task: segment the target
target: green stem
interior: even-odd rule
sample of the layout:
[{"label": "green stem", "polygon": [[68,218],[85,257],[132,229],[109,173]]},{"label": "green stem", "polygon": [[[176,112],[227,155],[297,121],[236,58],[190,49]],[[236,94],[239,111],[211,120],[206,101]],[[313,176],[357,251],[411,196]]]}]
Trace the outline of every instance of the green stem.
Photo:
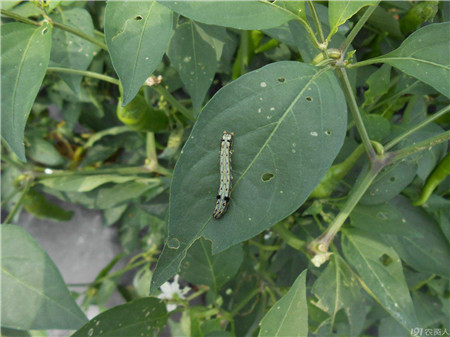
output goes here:
[{"label": "green stem", "polygon": [[249,244],[259,248],[263,250],[270,251],[276,251],[280,249],[280,246],[278,245],[265,245],[260,243],[253,240],[248,240]]},{"label": "green stem", "polygon": [[31,178],[28,178],[25,186],[21,193],[21,194],[17,202],[14,206],[10,213],[8,215],[4,222],[6,224],[10,223],[10,222],[14,217],[19,210],[22,205],[23,201],[31,186],[32,180]]},{"label": "green stem", "polygon": [[383,166],[384,165],[373,165],[361,181],[351,192],[344,206],[325,232],[318,238],[311,242],[309,246],[310,250],[314,253],[327,253],[329,246],[340,229],[352,211],[371,184]]},{"label": "green stem", "polygon": [[106,45],[102,42],[91,36],[84,33],[83,32],[61,23],[53,21],[52,22],[53,26],[61,29],[80,37],[98,46],[104,50],[106,51],[108,50]]},{"label": "green stem", "polygon": [[321,45],[322,44],[324,43],[325,39],[321,23],[314,5],[312,1],[310,0],[308,0],[307,3],[311,12],[313,21],[317,30],[319,37]]},{"label": "green stem", "polygon": [[249,32],[244,30],[241,32],[240,49],[241,53],[240,54],[241,58],[240,65],[240,72],[239,76],[241,76],[245,74],[249,63],[248,53],[249,33]]},{"label": "green stem", "polygon": [[166,99],[171,105],[187,118],[191,121],[195,121],[195,119],[191,111],[186,108],[168,91],[162,83],[160,85],[152,86],[151,88]]},{"label": "green stem", "polygon": [[345,69],[343,68],[335,68],[338,74],[338,78],[340,82],[350,109],[357,128],[365,148],[369,158],[372,163],[375,159],[376,155],[373,147],[371,143],[364,125],[357,103],[355,98]]},{"label": "green stem", "polygon": [[424,150],[430,149],[431,147],[450,140],[450,130],[433,137],[431,137],[423,141],[417,143],[405,148],[403,148],[395,152],[392,152],[392,157],[389,162],[390,163],[396,162],[409,156],[415,153],[420,152]]},{"label": "green stem", "polygon": [[427,125],[445,114],[450,111],[450,106],[446,106],[446,107],[424,120],[405,132],[391,141],[387,144],[386,143],[385,149],[388,150],[413,133]]},{"label": "green stem", "polygon": [[11,18],[17,21],[37,26],[41,26],[41,23],[40,23],[17,14],[4,9],[1,9],[1,14]]},{"label": "green stem", "polygon": [[[341,50],[342,56],[342,57],[346,57],[344,55],[356,36],[363,27],[366,22],[378,6],[378,3],[373,6],[371,6],[367,9],[366,10],[361,18],[360,18],[347,36],[343,43],[341,45],[339,49]],[[328,36],[327,41],[332,37]]]},{"label": "green stem", "polygon": [[157,154],[156,153],[155,140],[154,133],[152,132],[147,132],[146,135],[146,149],[147,159],[149,162],[150,167],[153,163],[158,164]]},{"label": "green stem", "polygon": [[259,288],[255,288],[245,296],[234,308],[231,312],[230,315],[232,317],[236,316],[242,308],[256,296],[260,291],[260,289]]},{"label": "green stem", "polygon": [[117,276],[121,275],[130,270],[132,270],[144,264],[150,262],[147,260],[142,260],[138,262],[127,266],[113,273],[109,274],[106,275],[94,281],[90,284],[92,286],[101,283],[107,279],[113,278]]},{"label": "green stem", "polygon": [[306,244],[305,241],[299,239],[291,232],[285,227],[283,223],[280,222],[273,226],[272,229],[275,232],[290,246],[295,249],[301,251],[305,251]]},{"label": "green stem", "polygon": [[119,80],[109,76],[90,71],[86,71],[74,69],[58,67],[48,67],[46,72],[56,72],[72,74],[84,76],[93,78],[101,80],[117,85],[119,85]]}]

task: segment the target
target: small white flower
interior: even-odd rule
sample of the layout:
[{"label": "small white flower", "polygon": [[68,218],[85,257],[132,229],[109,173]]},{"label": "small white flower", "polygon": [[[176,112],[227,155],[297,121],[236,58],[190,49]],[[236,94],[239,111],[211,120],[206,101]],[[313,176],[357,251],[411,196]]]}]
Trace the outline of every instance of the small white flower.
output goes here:
[{"label": "small white flower", "polygon": [[[179,275],[175,275],[173,282],[165,282],[160,288],[162,292],[162,293],[157,296],[159,298],[164,300],[165,299],[170,300],[174,298],[174,295],[181,299],[186,299],[185,295],[191,290],[191,288],[187,286],[182,289],[180,289],[179,279]],[[175,309],[176,309],[177,305],[175,304],[169,303],[171,304],[166,304],[167,310],[169,312]]]},{"label": "small white flower", "polygon": [[53,174],[53,170],[49,168],[45,168],[47,169],[44,169],[44,173],[49,175],[52,174]]},{"label": "small white flower", "polygon": [[272,236],[272,232],[270,231],[269,231],[264,235],[264,239],[267,240]]}]

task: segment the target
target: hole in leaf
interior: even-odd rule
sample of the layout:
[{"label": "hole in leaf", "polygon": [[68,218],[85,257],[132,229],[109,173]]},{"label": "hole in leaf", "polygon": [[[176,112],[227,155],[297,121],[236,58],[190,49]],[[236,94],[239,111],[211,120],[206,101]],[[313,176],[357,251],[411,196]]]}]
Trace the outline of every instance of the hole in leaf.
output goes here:
[{"label": "hole in leaf", "polygon": [[137,15],[134,19],[134,20],[139,21],[143,19],[144,18],[140,15]]},{"label": "hole in leaf", "polygon": [[312,102],[313,100],[313,98],[309,96],[307,96],[306,99],[307,101]]},{"label": "hole in leaf", "polygon": [[267,182],[273,179],[274,175],[275,174],[268,172],[270,173],[264,173],[261,177],[261,178],[263,182]]},{"label": "hole in leaf", "polygon": [[180,241],[176,238],[171,238],[167,243],[168,248],[173,249],[178,249],[180,246]]},{"label": "hole in leaf", "polygon": [[325,132],[326,135],[331,135],[331,131],[327,130]]},{"label": "hole in leaf", "polygon": [[41,33],[43,34],[41,35],[45,35],[48,31],[48,28],[44,28]]},{"label": "hole in leaf", "polygon": [[278,82],[283,83],[285,82],[285,78],[284,77],[280,77],[276,80],[278,80]]},{"label": "hole in leaf", "polygon": [[379,259],[380,262],[385,266],[389,266],[393,261],[391,257],[386,254],[383,254]]},{"label": "hole in leaf", "polygon": [[390,177],[389,180],[390,182],[394,182],[396,179],[396,177],[392,176],[394,177]]}]

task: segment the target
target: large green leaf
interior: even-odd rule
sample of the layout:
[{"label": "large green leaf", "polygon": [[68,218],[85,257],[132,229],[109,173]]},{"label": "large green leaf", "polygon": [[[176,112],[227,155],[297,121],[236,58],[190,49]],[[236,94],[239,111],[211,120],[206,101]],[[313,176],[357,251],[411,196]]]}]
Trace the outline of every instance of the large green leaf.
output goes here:
[{"label": "large green leaf", "polygon": [[84,315],[73,299],[57,268],[48,255],[28,233],[20,227],[12,225],[1,225],[1,242],[2,246],[1,263],[2,276],[1,288],[1,306],[2,314],[1,323],[2,327],[26,330],[33,329],[77,329],[88,320]]},{"label": "large green leaf", "polygon": [[280,300],[276,302],[262,320],[259,337],[282,337],[286,336],[297,337],[304,337],[308,336],[308,312],[306,296],[306,278],[307,270],[304,270],[299,276],[288,292]]},{"label": "large green leaf", "polygon": [[342,243],[342,247],[345,257],[356,270],[364,283],[365,287],[376,299],[389,314],[408,330],[418,326],[416,315],[411,298],[402,270],[402,266],[399,257],[393,249],[373,239],[369,236],[357,230],[351,230],[344,233]]},{"label": "large green leaf", "polygon": [[379,2],[377,0],[373,1],[362,1],[347,0],[343,1],[329,1],[329,19],[330,31],[329,38],[333,35],[338,31],[338,27],[343,24],[364,6],[373,6]]},{"label": "large green leaf", "polygon": [[412,34],[395,50],[377,59],[381,62],[387,63],[399,69],[409,75],[421,80],[446,96],[450,98],[450,81],[447,80],[450,78],[450,41],[448,38],[450,30],[450,22],[446,22],[427,25]]},{"label": "large green leaf", "polygon": [[50,25],[44,24],[40,27],[19,23],[2,24],[1,35],[2,60],[1,65],[1,104],[2,108],[1,119],[1,129],[2,137],[13,151],[21,160],[26,161],[23,142],[25,125],[32,106],[43,80],[50,59],[52,29]]},{"label": "large green leaf", "polygon": [[211,242],[200,237],[187,251],[187,255],[182,264],[180,274],[183,279],[194,284],[204,284],[217,291],[236,274],[243,260],[243,253],[241,245],[236,245],[220,253],[213,256],[211,253]]},{"label": "large green leaf", "polygon": [[[198,22],[248,30],[259,29],[266,29],[279,26],[288,21],[296,18],[296,15],[288,8],[286,8],[285,1],[281,1],[281,5],[276,2],[264,1],[170,1],[162,1],[161,3],[174,11]],[[298,15],[303,17],[303,13]]]},{"label": "large green leaf", "polygon": [[105,15],[105,38],[114,68],[118,75],[123,87],[123,106],[127,105],[135,96],[145,81],[153,72],[160,63],[168,44],[172,32],[173,20],[173,15],[171,10],[155,1],[112,1],[107,3]]},{"label": "large green leaf", "polygon": [[[343,95],[332,72],[301,63],[288,61],[275,63],[245,75],[220,90],[204,108],[176,165],[171,190],[169,225],[169,237],[154,274],[152,287],[156,288],[176,272],[186,250],[201,235],[213,241],[213,254],[222,251],[261,232],[293,212],[305,201],[332,163],[343,143],[346,125],[346,108]],[[224,130],[235,133],[233,158],[234,180],[230,207],[224,217],[219,220],[212,218],[219,182],[219,143]]]},{"label": "large green leaf", "polygon": [[[172,65],[176,68],[188,92],[192,98],[194,110],[198,113],[203,103],[207,92],[211,84],[218,67],[218,62],[224,42],[208,34],[209,30],[223,31],[223,36],[226,30],[222,27],[209,26],[197,24],[191,20],[189,21],[177,27],[171,39],[168,51],[168,55]],[[220,55],[216,54],[216,49],[220,49]],[[220,44],[219,48],[215,47]]]},{"label": "large green leaf", "polygon": [[168,317],[165,304],[157,298],[148,297],[143,298],[124,304],[117,306],[98,315],[73,334],[71,337],[92,337],[105,336],[112,337],[135,336],[157,336],[165,325]]},{"label": "large green leaf", "polygon": [[351,307],[360,302],[361,300],[361,288],[357,280],[352,271],[345,261],[337,255],[334,255],[334,258],[330,261],[325,269],[320,275],[312,287],[311,291],[318,299],[315,305],[325,312],[327,312],[332,318],[331,322],[334,323],[337,312],[345,307],[348,320],[353,329],[354,330],[361,330],[362,326],[357,329],[355,329],[355,325],[363,322],[355,322],[350,314]]},{"label": "large green leaf", "polygon": [[404,224],[407,229],[400,235],[382,235],[383,240],[389,245],[395,248],[401,258],[417,271],[433,274],[437,274],[449,278],[450,276],[449,264],[450,248],[437,223],[421,209],[414,207],[408,199],[402,196],[398,196],[389,202],[390,205],[403,215]]},{"label": "large green leaf", "polygon": [[[86,70],[97,52],[99,48],[91,42],[61,29],[54,31],[52,42],[52,49],[50,59],[50,66],[56,66],[82,70]],[[60,22],[68,26],[84,33],[90,36],[94,36],[94,27],[91,16],[88,11],[82,8],[74,8],[66,11],[60,11],[51,16],[55,21]],[[80,83],[82,79],[81,75],[60,74],[61,76],[76,93],[80,90]]]}]

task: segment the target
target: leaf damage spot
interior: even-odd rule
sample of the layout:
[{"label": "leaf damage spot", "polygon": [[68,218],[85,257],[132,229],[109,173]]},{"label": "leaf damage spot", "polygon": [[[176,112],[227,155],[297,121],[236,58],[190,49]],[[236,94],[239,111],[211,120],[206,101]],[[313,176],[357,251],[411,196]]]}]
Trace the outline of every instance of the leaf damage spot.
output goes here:
[{"label": "leaf damage spot", "polygon": [[263,182],[267,182],[273,179],[274,178],[274,174],[269,172],[265,173],[261,176],[261,178]]}]

